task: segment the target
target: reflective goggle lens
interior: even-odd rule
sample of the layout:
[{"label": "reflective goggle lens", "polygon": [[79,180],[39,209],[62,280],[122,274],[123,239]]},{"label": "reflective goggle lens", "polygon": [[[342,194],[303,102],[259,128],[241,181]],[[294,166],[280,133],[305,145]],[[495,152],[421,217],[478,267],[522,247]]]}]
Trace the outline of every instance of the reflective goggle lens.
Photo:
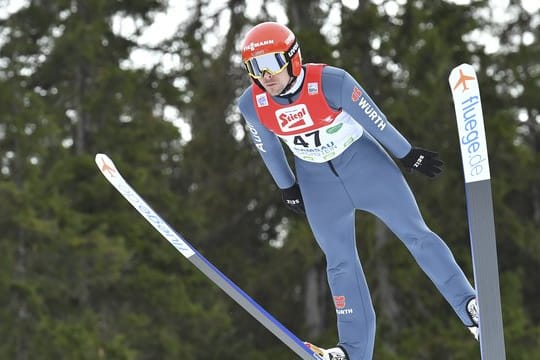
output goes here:
[{"label": "reflective goggle lens", "polygon": [[287,67],[288,63],[286,60],[284,53],[271,53],[252,58],[244,63],[244,64],[250,76],[257,79],[263,76],[264,72],[268,72],[272,75],[276,75],[282,71]]}]

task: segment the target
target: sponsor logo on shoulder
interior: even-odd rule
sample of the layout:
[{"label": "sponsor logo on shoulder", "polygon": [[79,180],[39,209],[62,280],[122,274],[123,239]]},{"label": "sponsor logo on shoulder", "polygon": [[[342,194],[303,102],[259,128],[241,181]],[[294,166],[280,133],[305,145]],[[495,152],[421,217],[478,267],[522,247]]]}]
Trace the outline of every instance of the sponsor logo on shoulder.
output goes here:
[{"label": "sponsor logo on shoulder", "polygon": [[360,98],[362,95],[362,93],[360,89],[359,89],[355,86],[353,89],[351,96],[351,100],[354,102],[357,102]]},{"label": "sponsor logo on shoulder", "polygon": [[308,94],[311,95],[318,94],[319,92],[318,83],[316,82],[309,82],[308,85],[307,90],[308,88]]},{"label": "sponsor logo on shoulder", "polygon": [[269,105],[267,95],[266,93],[262,93],[264,94],[260,94],[256,95],[257,108],[258,107],[265,107]]},{"label": "sponsor logo on shoulder", "polygon": [[352,91],[351,95],[351,99],[354,103],[358,102],[358,106],[362,109],[365,114],[376,126],[380,131],[384,130],[386,126],[386,122],[384,118],[380,115],[378,111],[372,103],[364,96],[362,92],[359,88],[355,86]]}]

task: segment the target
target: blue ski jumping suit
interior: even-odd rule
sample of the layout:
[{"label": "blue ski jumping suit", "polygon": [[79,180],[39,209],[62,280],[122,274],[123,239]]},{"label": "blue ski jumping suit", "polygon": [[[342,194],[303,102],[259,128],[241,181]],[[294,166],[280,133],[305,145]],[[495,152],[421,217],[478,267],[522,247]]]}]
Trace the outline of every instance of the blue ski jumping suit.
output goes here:
[{"label": "blue ski jumping suit", "polygon": [[[375,336],[375,314],[370,294],[358,255],[355,242],[355,210],[359,209],[377,216],[405,245],[421,268],[432,281],[466,326],[472,325],[466,310],[466,301],[475,296],[475,292],[447,246],[424,222],[413,194],[400,170],[387,151],[397,158],[402,158],[412,149],[411,145],[392,125],[355,79],[343,69],[321,64],[306,64],[297,80],[302,82],[300,89],[291,96],[271,96],[256,85],[252,85],[240,96],[238,104],[253,142],[278,187],[285,190],[298,182],[304,203],[307,219],[315,237],[326,258],[328,280],[336,309],[339,343],[347,352],[350,360],[372,360]],[[294,154],[296,177],[285,158],[282,142],[286,144]]]}]

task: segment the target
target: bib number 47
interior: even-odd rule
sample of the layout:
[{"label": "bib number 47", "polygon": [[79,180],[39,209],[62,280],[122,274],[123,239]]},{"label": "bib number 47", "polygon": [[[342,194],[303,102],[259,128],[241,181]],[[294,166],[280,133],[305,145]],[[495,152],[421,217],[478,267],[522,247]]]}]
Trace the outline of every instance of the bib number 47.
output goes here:
[{"label": "bib number 47", "polygon": [[306,148],[311,147],[317,147],[321,146],[320,135],[318,130],[313,132],[307,133],[300,135],[295,136],[293,141],[295,145],[302,146]]}]

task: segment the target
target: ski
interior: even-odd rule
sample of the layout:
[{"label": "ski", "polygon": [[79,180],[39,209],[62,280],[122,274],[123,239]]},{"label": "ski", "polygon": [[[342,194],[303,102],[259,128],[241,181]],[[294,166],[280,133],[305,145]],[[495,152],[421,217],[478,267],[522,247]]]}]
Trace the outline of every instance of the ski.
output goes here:
[{"label": "ski", "polygon": [[124,198],[168,241],[187,259],[206,276],[242,307],[302,359],[307,360],[317,359],[321,360],[323,358],[311,350],[297,337],[258,304],[248,295],[199,253],[194,247],[172,228],[152,209],[124,179],[110,158],[104,154],[96,154],[95,159],[96,164],[103,175]]},{"label": "ski", "polygon": [[461,64],[452,70],[448,79],[452,94],[455,109],[463,167],[470,238],[475,283],[479,312],[480,347],[482,359],[493,360],[505,360],[505,350],[501,306],[493,207],[487,145],[478,80],[474,68],[468,64]]}]

